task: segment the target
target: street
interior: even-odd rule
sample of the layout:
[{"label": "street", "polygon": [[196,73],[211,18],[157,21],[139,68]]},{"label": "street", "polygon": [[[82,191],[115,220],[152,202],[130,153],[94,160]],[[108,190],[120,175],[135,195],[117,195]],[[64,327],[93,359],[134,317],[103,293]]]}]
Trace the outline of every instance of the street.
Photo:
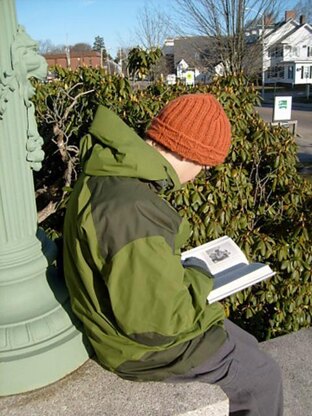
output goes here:
[{"label": "street", "polygon": [[[296,141],[298,145],[298,155],[301,162],[308,163],[312,162],[312,110],[311,106],[301,106],[301,109],[292,110],[292,120],[297,120],[297,134]],[[255,107],[255,109],[265,121],[269,122],[272,121],[273,109],[273,103],[271,104],[265,104],[261,107]]]}]

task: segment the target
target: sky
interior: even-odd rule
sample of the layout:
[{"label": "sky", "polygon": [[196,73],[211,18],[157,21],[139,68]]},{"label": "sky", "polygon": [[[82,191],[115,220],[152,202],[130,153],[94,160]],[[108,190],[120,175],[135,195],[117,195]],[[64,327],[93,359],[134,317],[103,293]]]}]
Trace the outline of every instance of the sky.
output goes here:
[{"label": "sky", "polygon": [[[18,23],[24,26],[31,38],[37,41],[44,41],[49,40],[55,45],[73,45],[80,42],[88,43],[92,46],[96,35],[104,38],[105,46],[109,54],[115,58],[119,47],[132,47],[138,45],[138,40],[135,34],[135,30],[138,25],[138,17],[144,6],[160,9],[170,15],[174,15],[173,0],[15,0]],[[297,0],[282,0],[282,8],[289,9]]]},{"label": "sky", "polygon": [[115,56],[119,47],[124,47],[135,46],[138,42],[135,35],[135,29],[138,15],[145,5],[155,4],[154,5],[167,7],[168,0],[160,0],[156,1],[148,0],[15,0],[17,17],[18,23],[24,26],[31,38],[37,41],[42,41],[49,40],[54,44],[67,44],[71,45],[82,42],[91,44],[92,45],[96,36],[103,36],[106,48],[111,55]]}]

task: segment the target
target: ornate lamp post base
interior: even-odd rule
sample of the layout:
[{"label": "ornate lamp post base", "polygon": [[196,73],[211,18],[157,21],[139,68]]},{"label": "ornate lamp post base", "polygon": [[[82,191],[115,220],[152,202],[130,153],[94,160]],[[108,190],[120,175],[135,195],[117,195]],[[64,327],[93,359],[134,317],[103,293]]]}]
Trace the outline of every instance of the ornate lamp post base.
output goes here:
[{"label": "ornate lamp post base", "polygon": [[[41,241],[37,240],[34,245],[27,247],[24,254],[29,255],[31,250],[37,249],[38,255],[36,260],[32,255],[32,262],[26,261],[20,267],[7,261],[7,273],[16,277],[18,273],[23,273],[23,279],[16,279],[3,287],[1,299],[5,305],[5,314],[6,324],[0,326],[0,396],[21,393],[41,387],[56,381],[73,371],[81,365],[88,359],[91,348],[79,328],[80,323],[75,320],[71,310],[68,293],[63,278],[57,272],[57,268],[51,264],[55,262],[56,250],[55,244],[46,237],[41,231],[38,235]],[[39,269],[34,275],[34,259],[39,267],[41,262],[46,263],[46,276],[42,276]],[[10,299],[10,292],[14,292],[13,296]],[[27,271],[32,272],[29,277]],[[42,251],[45,257],[41,257]]]},{"label": "ornate lamp post base", "polygon": [[42,387],[63,377],[84,363],[88,358],[88,349],[71,312],[68,293],[63,279],[58,275],[55,263],[57,250],[55,245],[41,232],[37,233],[37,219],[32,169],[39,171],[43,157],[41,147],[43,141],[37,130],[34,114],[34,109],[30,99],[34,92],[28,78],[34,76],[38,78],[46,76],[47,67],[43,58],[36,54],[36,43],[32,41],[21,27],[17,27],[14,0],[0,0],[0,193],[0,396],[19,393]]},{"label": "ornate lamp post base", "polygon": [[[0,390],[0,396],[22,393],[39,388],[52,383],[62,378],[76,369],[84,363],[88,358],[88,354],[86,349],[83,344],[83,335],[74,326],[63,308],[69,308],[68,304],[64,305],[56,305],[55,309],[44,316],[39,316],[28,322],[20,323],[15,327],[6,327],[6,337],[1,336],[0,343],[10,341],[15,343],[15,349],[9,351],[7,354],[2,352],[1,357],[0,371],[1,375]],[[37,341],[40,336],[42,337],[41,341]]]}]

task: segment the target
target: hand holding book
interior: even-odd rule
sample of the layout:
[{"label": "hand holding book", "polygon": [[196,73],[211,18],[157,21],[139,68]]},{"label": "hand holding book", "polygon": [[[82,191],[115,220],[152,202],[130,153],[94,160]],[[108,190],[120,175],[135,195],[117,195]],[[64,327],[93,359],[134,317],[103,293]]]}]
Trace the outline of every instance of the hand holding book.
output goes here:
[{"label": "hand holding book", "polygon": [[181,259],[184,261],[189,258],[195,258],[201,262],[199,267],[203,268],[203,262],[214,279],[214,285],[213,289],[209,294],[207,299],[209,303],[215,302],[274,275],[275,274],[269,266],[261,263],[249,263],[245,255],[231,238],[225,236],[182,253]]}]

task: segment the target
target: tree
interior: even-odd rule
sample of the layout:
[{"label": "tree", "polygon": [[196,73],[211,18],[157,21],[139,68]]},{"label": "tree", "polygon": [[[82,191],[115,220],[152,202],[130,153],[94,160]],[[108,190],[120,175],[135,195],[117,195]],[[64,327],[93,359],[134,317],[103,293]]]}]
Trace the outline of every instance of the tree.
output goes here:
[{"label": "tree", "polygon": [[62,45],[56,45],[52,43],[50,39],[45,39],[47,40],[40,40],[39,43],[39,52],[40,54],[57,53],[64,53],[66,49],[66,46],[61,44]]},{"label": "tree", "polygon": [[100,36],[96,36],[94,41],[92,49],[99,52],[102,50],[103,56],[104,57],[106,57],[107,54],[105,46],[104,38]]},{"label": "tree", "polygon": [[101,53],[101,61],[102,59],[101,65],[103,65],[105,60],[109,59],[107,58],[111,59],[111,58],[107,53],[107,51],[105,47],[104,38],[100,36],[96,36],[93,44],[93,48],[92,49]]},{"label": "tree", "polygon": [[80,42],[82,43],[77,43],[70,47],[70,50],[73,52],[81,52],[90,51],[92,50],[91,45],[87,43],[84,43]]},{"label": "tree", "polygon": [[294,9],[295,10],[297,16],[304,15],[308,23],[312,23],[312,0],[300,0],[295,4]]},{"label": "tree", "polygon": [[160,48],[153,48],[149,50],[145,50],[139,47],[137,47],[130,50],[128,57],[128,64],[127,66],[130,74],[133,78],[144,79],[148,75],[151,70],[153,65],[154,65],[158,62],[162,55]]},{"label": "tree", "polygon": [[178,11],[182,19],[182,23],[187,28],[191,29],[193,33],[204,35],[209,39],[213,38],[215,43],[215,49],[217,52],[219,61],[223,63],[225,73],[235,73],[243,70],[245,57],[250,54],[250,46],[245,41],[245,32],[246,22],[252,16],[256,19],[260,18],[265,14],[271,13],[276,9],[277,5],[276,0],[175,0],[179,7]]},{"label": "tree", "polygon": [[152,6],[145,6],[145,7],[139,11],[137,18],[138,27],[137,25],[136,33],[139,43],[146,49],[161,47],[172,29],[170,19],[164,12],[159,9]]}]

